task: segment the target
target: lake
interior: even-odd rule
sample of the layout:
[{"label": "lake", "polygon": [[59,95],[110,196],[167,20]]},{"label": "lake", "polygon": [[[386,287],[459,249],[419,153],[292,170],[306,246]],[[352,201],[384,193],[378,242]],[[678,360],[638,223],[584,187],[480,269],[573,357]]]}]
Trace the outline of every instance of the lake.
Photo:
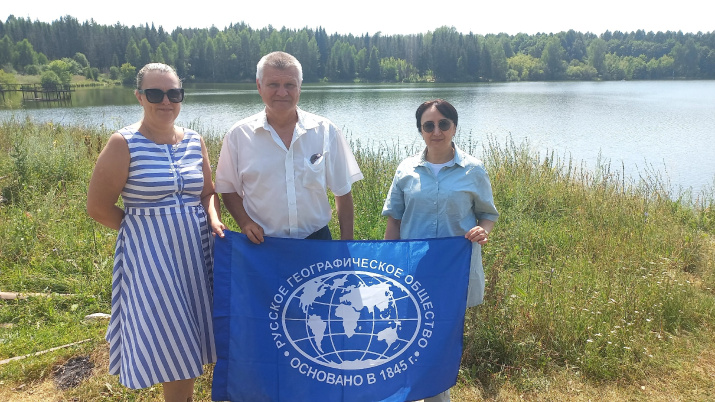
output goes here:
[{"label": "lake", "polygon": [[[691,188],[696,195],[703,191],[712,196],[715,184],[715,81],[611,81],[607,82],[541,82],[474,84],[307,84],[303,88],[299,105],[305,110],[329,117],[350,138],[367,143],[408,146],[421,144],[413,114],[420,102],[438,97],[449,100],[459,111],[458,136],[464,139],[470,137],[480,145],[492,140],[500,144],[527,141],[533,152],[543,155],[552,152],[563,160],[572,159],[576,165],[592,169],[599,163],[610,163],[612,171],[625,172],[627,179],[636,180],[642,175],[658,174],[670,182],[673,190]],[[27,104],[23,110],[0,109],[0,119],[28,116],[39,122],[52,121],[69,124],[101,125],[110,131],[138,120],[142,115],[130,88],[110,88],[106,89],[77,89],[69,105],[45,103]],[[180,125],[190,124],[203,128],[208,135],[221,135],[237,120],[262,110],[262,103],[253,84],[186,84],[186,97],[179,120]]]}]

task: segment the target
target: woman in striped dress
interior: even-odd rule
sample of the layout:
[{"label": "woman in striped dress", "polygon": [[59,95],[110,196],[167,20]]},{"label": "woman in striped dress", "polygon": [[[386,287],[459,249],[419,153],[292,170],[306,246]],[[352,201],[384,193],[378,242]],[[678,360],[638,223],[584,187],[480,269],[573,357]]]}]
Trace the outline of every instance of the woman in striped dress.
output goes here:
[{"label": "woman in striped dress", "polygon": [[[89,215],[99,223],[118,231],[112,284],[111,317],[106,337],[110,345],[110,374],[118,374],[121,383],[130,388],[143,388],[162,382],[165,401],[186,401],[192,398],[195,378],[203,373],[203,365],[216,361],[212,322],[212,235],[223,236],[224,225],[221,220],[206,147],[199,133],[173,125],[180,111],[184,95],[180,80],[172,67],[152,62],[138,72],[136,96],[145,112],[140,121],[113,134],[99,156],[89,185],[87,207]],[[116,205],[121,194],[123,209]]]}]

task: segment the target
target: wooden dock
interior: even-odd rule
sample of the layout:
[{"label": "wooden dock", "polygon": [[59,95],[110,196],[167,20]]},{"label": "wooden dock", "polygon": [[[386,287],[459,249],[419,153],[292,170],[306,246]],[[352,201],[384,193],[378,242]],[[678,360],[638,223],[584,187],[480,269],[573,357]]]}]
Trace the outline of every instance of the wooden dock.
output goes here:
[{"label": "wooden dock", "polygon": [[68,85],[63,85],[48,87],[44,87],[39,84],[0,84],[0,94],[4,100],[5,98],[5,94],[12,92],[21,92],[23,101],[66,101],[71,100],[72,88]]}]

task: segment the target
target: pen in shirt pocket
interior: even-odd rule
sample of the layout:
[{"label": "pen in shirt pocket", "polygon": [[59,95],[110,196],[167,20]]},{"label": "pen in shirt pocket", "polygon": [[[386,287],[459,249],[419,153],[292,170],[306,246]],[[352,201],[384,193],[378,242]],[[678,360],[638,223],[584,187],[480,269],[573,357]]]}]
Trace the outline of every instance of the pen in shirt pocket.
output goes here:
[{"label": "pen in shirt pocket", "polygon": [[313,154],[310,158],[310,162],[311,164],[315,164],[315,162],[323,155],[320,153],[315,153],[317,154]]}]

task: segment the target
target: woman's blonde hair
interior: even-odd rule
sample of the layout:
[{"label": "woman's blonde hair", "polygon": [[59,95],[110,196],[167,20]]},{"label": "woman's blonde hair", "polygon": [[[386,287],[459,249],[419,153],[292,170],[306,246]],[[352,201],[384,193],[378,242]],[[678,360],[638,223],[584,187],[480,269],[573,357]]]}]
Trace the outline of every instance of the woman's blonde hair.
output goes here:
[{"label": "woman's blonde hair", "polygon": [[180,86],[181,84],[181,80],[176,72],[173,67],[163,63],[149,63],[140,69],[137,75],[136,79],[137,89],[142,89],[142,85],[144,77],[148,72],[154,72],[169,73],[175,75],[179,81]]}]

